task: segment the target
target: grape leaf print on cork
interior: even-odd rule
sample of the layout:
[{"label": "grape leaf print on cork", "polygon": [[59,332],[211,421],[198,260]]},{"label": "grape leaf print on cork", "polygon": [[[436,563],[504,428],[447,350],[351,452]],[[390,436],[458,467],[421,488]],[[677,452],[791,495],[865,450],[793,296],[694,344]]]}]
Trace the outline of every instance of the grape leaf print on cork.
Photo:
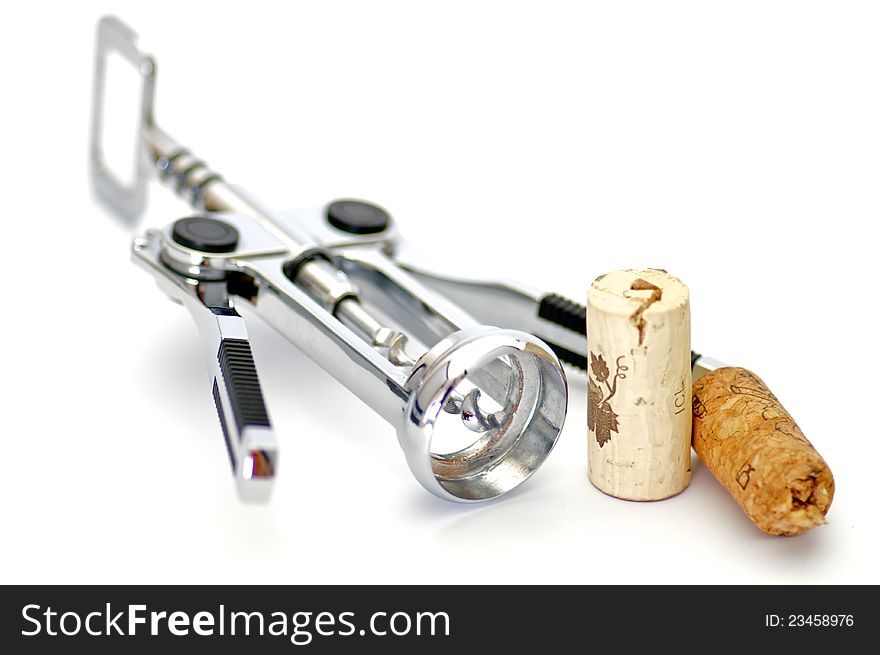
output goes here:
[{"label": "grape leaf print on cork", "polygon": [[609,382],[610,370],[602,355],[597,356],[590,351],[590,363],[591,375],[588,374],[588,429],[595,434],[596,441],[601,449],[611,438],[611,432],[618,432],[618,414],[613,411],[610,401],[616,393],[618,381],[626,378],[625,372],[629,368],[621,363],[625,356],[618,357],[616,361],[616,372]]}]

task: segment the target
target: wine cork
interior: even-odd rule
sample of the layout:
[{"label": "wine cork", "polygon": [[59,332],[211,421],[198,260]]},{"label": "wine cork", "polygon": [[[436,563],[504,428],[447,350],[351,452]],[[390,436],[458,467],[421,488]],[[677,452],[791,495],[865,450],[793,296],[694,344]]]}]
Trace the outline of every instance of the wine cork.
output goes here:
[{"label": "wine cork", "polygon": [[588,377],[588,465],[590,482],[600,490],[615,497],[632,500],[657,500],[680,493],[690,482],[691,417],[687,401],[691,384],[689,290],[680,280],[659,269],[619,270],[597,278],[589,290],[587,307]]},{"label": "wine cork", "polygon": [[834,481],[828,465],[805,437],[795,422],[760,378],[744,368],[729,367],[715,370],[696,381],[693,388],[693,445],[704,464],[733,497],[755,525],[769,534],[794,536],[823,523],[834,494]]}]

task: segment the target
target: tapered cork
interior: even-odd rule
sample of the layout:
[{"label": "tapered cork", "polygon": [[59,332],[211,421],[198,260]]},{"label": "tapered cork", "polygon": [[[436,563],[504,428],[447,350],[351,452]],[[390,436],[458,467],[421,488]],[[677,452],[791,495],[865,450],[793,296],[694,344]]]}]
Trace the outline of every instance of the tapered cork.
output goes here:
[{"label": "tapered cork", "polygon": [[679,493],[688,485],[691,475],[690,459],[691,421],[689,402],[691,384],[689,292],[687,286],[666,272],[658,269],[634,270],[614,271],[595,280],[588,293],[587,311],[588,373],[588,471],[592,484],[609,495],[630,500],[659,500]]},{"label": "tapered cork", "polygon": [[769,534],[794,536],[823,523],[834,494],[834,481],[828,465],[805,437],[798,426],[760,378],[744,368],[727,367],[715,370],[696,381],[693,387],[693,446],[705,465],[734,498],[755,525]]}]

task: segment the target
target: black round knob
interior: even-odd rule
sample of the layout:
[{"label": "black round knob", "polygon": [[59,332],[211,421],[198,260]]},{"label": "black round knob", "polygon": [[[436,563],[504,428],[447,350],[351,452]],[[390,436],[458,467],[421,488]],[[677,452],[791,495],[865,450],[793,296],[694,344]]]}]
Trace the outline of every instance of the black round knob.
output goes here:
[{"label": "black round knob", "polygon": [[180,219],[173,224],[172,237],[175,242],[185,247],[204,252],[215,253],[225,253],[233,251],[238,246],[239,234],[235,227],[223,221],[209,217],[196,216]]},{"label": "black round knob", "polygon": [[334,227],[342,231],[359,235],[376,234],[384,231],[389,227],[391,219],[389,214],[382,208],[363,201],[346,199],[332,202],[327,206],[327,220]]}]

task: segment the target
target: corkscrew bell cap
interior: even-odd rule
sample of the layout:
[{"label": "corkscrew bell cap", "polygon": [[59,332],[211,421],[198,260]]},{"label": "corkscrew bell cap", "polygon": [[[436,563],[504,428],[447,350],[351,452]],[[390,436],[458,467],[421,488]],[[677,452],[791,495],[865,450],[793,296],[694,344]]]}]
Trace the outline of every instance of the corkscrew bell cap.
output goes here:
[{"label": "corkscrew bell cap", "polygon": [[[526,333],[483,326],[459,331],[442,340],[417,361],[405,387],[412,391],[397,435],[413,474],[425,488],[441,498],[465,502],[485,500],[504,494],[532,475],[547,457],[557,440],[565,419],[567,404],[567,382],[558,359],[545,343]],[[470,434],[466,446],[452,450],[442,446],[451,442],[441,432],[458,430],[460,435],[464,426]]]}]

